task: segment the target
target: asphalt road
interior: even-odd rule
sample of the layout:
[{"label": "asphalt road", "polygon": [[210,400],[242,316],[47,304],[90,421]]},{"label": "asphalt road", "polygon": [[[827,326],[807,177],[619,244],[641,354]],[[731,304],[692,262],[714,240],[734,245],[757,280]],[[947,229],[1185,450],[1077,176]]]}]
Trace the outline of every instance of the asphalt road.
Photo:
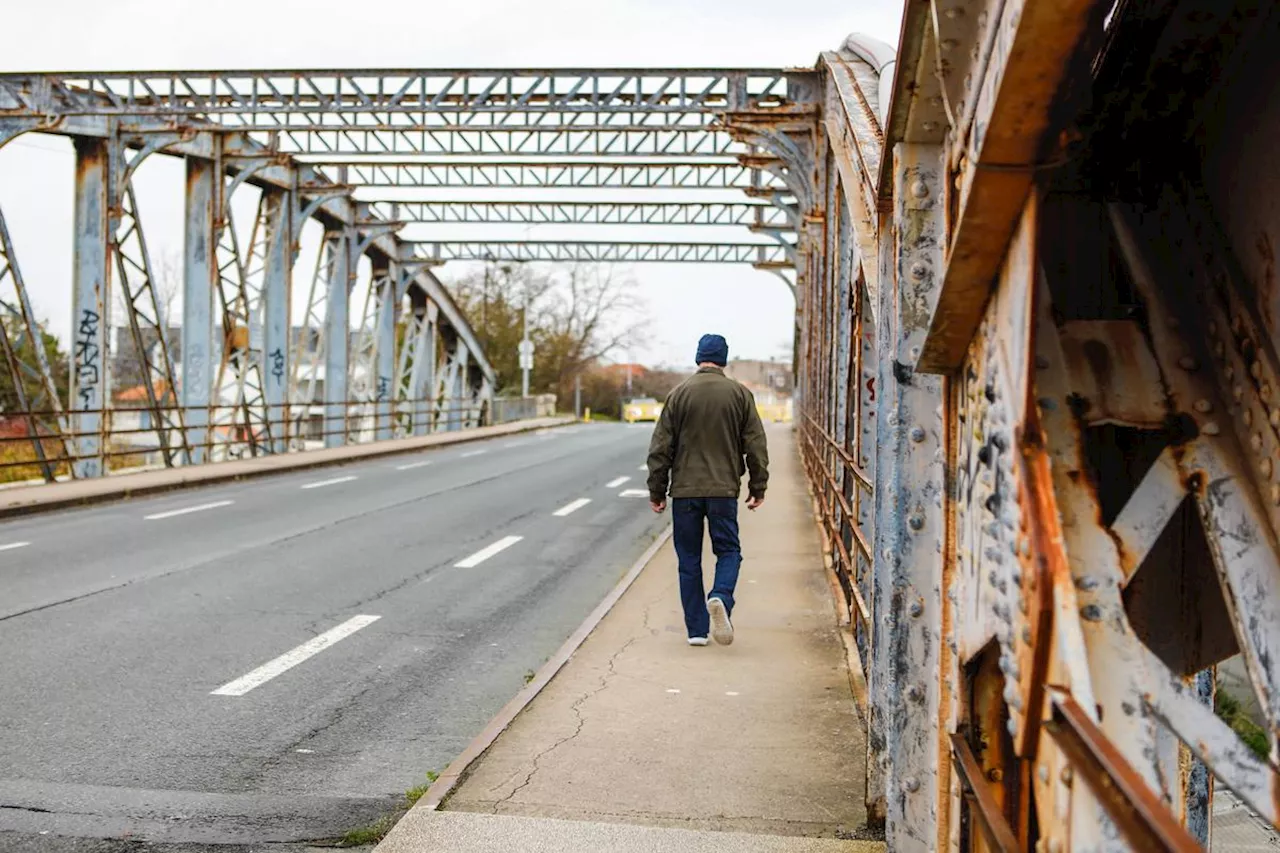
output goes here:
[{"label": "asphalt road", "polygon": [[134,839],[152,843],[266,843],[335,837],[376,820],[431,770],[442,770],[587,615],[660,531],[663,523],[631,489],[642,488],[647,428],[597,424],[466,445],[0,523],[0,849],[47,849],[55,837]]}]

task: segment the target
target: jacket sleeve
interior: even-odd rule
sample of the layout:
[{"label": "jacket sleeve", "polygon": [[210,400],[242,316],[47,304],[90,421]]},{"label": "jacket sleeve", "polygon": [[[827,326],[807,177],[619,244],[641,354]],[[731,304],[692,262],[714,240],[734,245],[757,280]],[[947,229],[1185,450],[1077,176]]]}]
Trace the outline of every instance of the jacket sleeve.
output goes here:
[{"label": "jacket sleeve", "polygon": [[750,392],[746,392],[746,413],[743,428],[743,449],[749,474],[748,487],[749,497],[763,498],[767,488],[769,476],[768,471],[769,460],[766,434],[753,398]]},{"label": "jacket sleeve", "polygon": [[676,438],[673,411],[677,397],[672,393],[668,398],[659,417],[651,439],[647,464],[649,475],[647,484],[651,501],[656,503],[665,501],[668,493],[671,469],[673,464]]}]

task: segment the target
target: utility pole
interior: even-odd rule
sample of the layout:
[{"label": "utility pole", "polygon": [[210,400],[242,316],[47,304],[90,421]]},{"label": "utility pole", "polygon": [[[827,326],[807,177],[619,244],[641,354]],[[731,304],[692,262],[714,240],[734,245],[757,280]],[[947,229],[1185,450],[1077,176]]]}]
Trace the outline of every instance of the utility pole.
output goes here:
[{"label": "utility pole", "polygon": [[522,375],[522,398],[529,398],[530,372],[533,366],[533,346],[528,334],[528,316],[529,298],[527,285],[525,287],[522,314],[523,331],[522,338],[519,348],[519,358]]},{"label": "utility pole", "polygon": [[581,404],[581,375],[579,372],[575,378],[575,418],[581,420],[582,413]]}]

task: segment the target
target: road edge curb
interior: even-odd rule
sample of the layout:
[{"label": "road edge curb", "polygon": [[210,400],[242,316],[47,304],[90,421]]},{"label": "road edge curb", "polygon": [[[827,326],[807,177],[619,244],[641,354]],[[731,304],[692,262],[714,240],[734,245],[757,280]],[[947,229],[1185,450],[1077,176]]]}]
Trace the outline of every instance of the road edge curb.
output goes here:
[{"label": "road edge curb", "polygon": [[431,785],[414,809],[438,810],[471,768],[486,752],[522,711],[530,704],[553,679],[611,610],[672,536],[672,525],[666,525],[637,561],[557,651],[537,672],[532,680],[505,705],[489,722],[484,729],[449,765]]},{"label": "road edge curb", "polygon": [[[297,463],[245,471],[211,472],[196,479],[131,487],[125,483],[117,490],[82,496],[48,500],[36,503],[0,505],[0,520],[38,515],[68,509],[127,500],[133,498],[262,478],[304,470],[334,467],[364,460],[414,453],[531,432],[541,429],[557,429],[575,425],[579,422],[572,417],[557,423],[540,423],[504,432],[480,434],[461,434],[455,439],[448,439],[421,446],[387,448],[371,450],[377,443],[351,446],[362,450],[347,456],[306,459],[306,453],[286,454],[281,456],[298,456]],[[204,466],[191,466],[192,471],[226,463],[210,463]]]}]

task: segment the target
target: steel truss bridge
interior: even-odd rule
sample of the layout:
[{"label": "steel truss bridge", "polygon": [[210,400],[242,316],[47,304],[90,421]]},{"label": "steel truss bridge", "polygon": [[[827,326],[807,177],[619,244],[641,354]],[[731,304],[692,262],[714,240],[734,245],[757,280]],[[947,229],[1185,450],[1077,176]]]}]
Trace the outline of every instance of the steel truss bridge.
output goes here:
[{"label": "steel truss bridge", "polygon": [[[1275,126],[1277,107],[1264,94],[1280,75],[1278,16],[1243,2],[1164,0],[1151,4],[1081,0],[907,0],[899,54],[856,36],[808,69],[420,70],[138,72],[0,75],[0,145],[28,131],[73,136],[77,154],[71,399],[57,400],[49,364],[20,357],[22,339],[37,333],[17,258],[1,222],[5,364],[28,382],[32,443],[82,477],[103,474],[109,457],[105,324],[112,287],[127,294],[131,338],[148,359],[148,405],[169,464],[198,463],[228,452],[281,452],[297,438],[297,414],[323,379],[323,434],[330,445],[476,423],[493,378],[473,333],[431,271],[446,260],[746,262],[781,276],[796,294],[799,437],[869,741],[867,801],[893,850],[1193,850],[1209,844],[1214,788],[1227,787],[1272,825],[1280,823],[1280,408],[1273,250],[1280,226],[1265,198],[1280,178],[1257,129]],[[141,160],[156,153],[185,158],[188,169],[183,334],[178,348],[166,344],[131,179]],[[746,226],[734,241],[402,239],[406,222],[478,227],[493,223],[573,225]],[[1260,755],[1214,713],[1216,665],[1238,655],[1263,723]],[[325,227],[305,318],[290,318],[286,299],[300,225],[313,218]],[[262,191],[250,245],[237,245],[228,199],[246,183]],[[401,191],[484,189],[482,201],[404,197]],[[319,345],[298,346],[286,336],[297,319]],[[618,195],[636,189],[669,191],[655,200]],[[350,337],[350,305],[363,303],[363,320]],[[356,281],[362,256],[374,273]]]}]

